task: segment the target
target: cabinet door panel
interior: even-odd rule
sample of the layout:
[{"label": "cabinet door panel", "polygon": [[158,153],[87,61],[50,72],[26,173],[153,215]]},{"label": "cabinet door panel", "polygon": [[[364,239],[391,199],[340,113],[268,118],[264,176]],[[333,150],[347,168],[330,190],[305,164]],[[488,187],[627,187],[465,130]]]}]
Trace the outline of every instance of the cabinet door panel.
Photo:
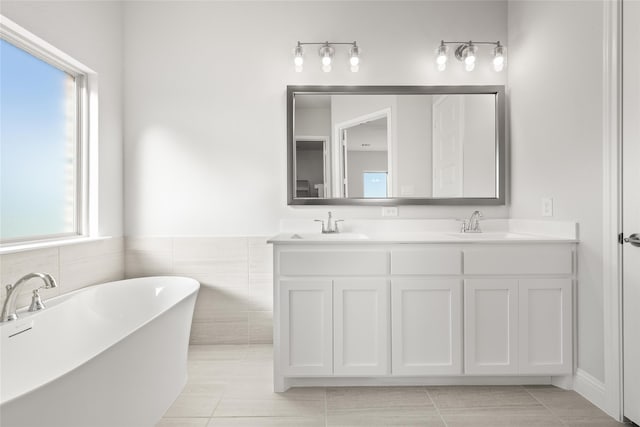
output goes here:
[{"label": "cabinet door panel", "polygon": [[332,373],[332,284],[330,280],[320,281],[280,281],[281,330],[281,353],[283,374],[292,376],[301,375],[307,376],[320,375],[327,375]]},{"label": "cabinet door panel", "polygon": [[389,373],[389,311],[388,282],[382,279],[334,280],[334,373],[344,375],[384,375]]},{"label": "cabinet door panel", "polygon": [[392,296],[392,374],[397,375],[434,375],[457,374],[462,373],[461,354],[461,342],[462,338],[461,323],[461,281],[457,279],[396,279],[391,282]]},{"label": "cabinet door panel", "polygon": [[518,328],[518,281],[511,279],[473,279],[465,281],[464,287],[465,303],[465,329],[465,374],[517,374]]},{"label": "cabinet door panel", "polygon": [[572,281],[568,279],[528,279],[519,281],[519,314],[520,318],[519,341],[519,374],[572,374],[572,318],[571,314],[572,300]]}]

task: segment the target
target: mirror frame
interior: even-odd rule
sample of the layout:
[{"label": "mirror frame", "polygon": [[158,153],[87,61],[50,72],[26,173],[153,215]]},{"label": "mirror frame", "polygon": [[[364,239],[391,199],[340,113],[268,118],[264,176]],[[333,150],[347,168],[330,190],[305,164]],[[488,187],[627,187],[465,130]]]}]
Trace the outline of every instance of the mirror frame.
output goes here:
[{"label": "mirror frame", "polygon": [[[505,205],[506,183],[506,130],[505,87],[501,85],[445,86],[311,86],[288,85],[287,90],[287,205],[331,205],[376,206],[424,205]],[[295,164],[294,118],[295,106],[294,97],[305,94],[409,95],[472,94],[488,94],[495,95],[496,103],[496,133],[497,143],[496,164],[497,168],[496,197],[488,198],[422,198],[418,197],[364,198],[295,198],[294,172]]]}]

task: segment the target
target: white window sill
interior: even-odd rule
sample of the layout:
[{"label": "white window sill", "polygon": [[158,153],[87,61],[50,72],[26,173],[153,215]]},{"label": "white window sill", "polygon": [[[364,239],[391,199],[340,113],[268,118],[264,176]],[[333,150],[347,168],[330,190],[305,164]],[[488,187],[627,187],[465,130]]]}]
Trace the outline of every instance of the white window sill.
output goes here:
[{"label": "white window sill", "polygon": [[91,242],[111,239],[111,236],[89,237],[84,236],[82,237],[75,237],[60,239],[46,241],[22,243],[0,245],[0,255],[8,254],[25,251],[57,247]]}]

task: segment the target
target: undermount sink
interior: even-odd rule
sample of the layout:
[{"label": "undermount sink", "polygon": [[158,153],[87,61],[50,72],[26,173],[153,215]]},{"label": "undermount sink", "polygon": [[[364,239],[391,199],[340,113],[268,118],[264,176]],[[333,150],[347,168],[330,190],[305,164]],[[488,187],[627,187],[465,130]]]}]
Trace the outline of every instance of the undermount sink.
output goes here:
[{"label": "undermount sink", "polygon": [[522,239],[533,239],[536,237],[530,235],[508,232],[481,232],[479,233],[449,233],[449,235],[457,238],[471,240],[497,240]]},{"label": "undermount sink", "polygon": [[308,240],[321,241],[344,240],[364,240],[369,239],[367,235],[360,233],[352,233],[346,232],[344,233],[296,233],[291,235],[291,239],[296,240]]}]

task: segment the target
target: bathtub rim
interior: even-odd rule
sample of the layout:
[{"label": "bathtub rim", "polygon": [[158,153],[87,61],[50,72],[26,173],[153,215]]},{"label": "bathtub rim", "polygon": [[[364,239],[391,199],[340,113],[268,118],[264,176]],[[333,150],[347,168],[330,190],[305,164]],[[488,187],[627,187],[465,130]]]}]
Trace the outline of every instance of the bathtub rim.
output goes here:
[{"label": "bathtub rim", "polygon": [[[46,301],[51,303],[50,309],[63,306],[65,301],[70,300],[73,295],[93,289],[93,288],[110,284],[143,279],[148,280],[161,278],[164,279],[177,279],[197,285],[184,295],[176,299],[173,304],[149,317],[144,322],[137,325],[137,327],[129,331],[106,347],[100,346],[98,351],[91,352],[80,363],[76,364],[60,373],[61,374],[38,383],[38,385],[20,393],[13,395],[5,399],[0,395],[0,409],[5,405],[10,403],[15,400],[25,396],[50,384],[93,360],[114,346],[123,341],[161,316],[186,300],[198,292],[201,286],[199,282],[195,279],[183,276],[149,276],[145,277],[131,278],[108,282],[100,283],[88,286],[52,298]],[[32,313],[18,319],[25,320],[37,316],[46,312],[48,308],[43,311]],[[27,307],[23,307],[17,313],[28,313]],[[2,363],[0,363],[0,374],[2,371]],[[7,326],[3,323],[0,327]]]}]

